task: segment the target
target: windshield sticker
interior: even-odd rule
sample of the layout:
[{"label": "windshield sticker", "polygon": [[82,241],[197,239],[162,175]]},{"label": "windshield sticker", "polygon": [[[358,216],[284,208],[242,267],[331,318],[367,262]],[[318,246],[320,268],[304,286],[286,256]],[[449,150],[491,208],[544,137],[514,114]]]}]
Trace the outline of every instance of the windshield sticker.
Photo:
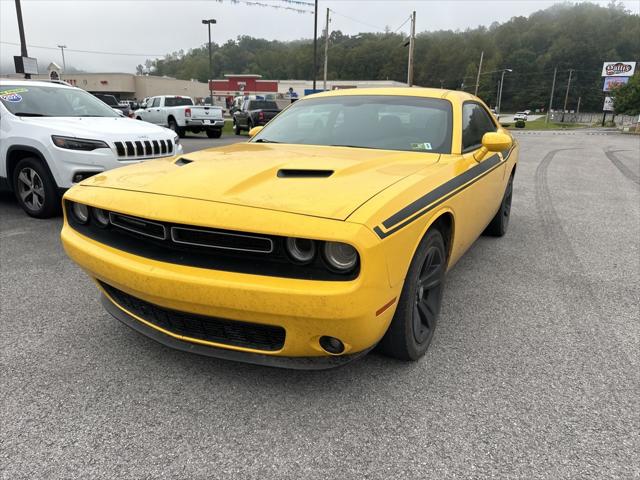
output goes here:
[{"label": "windshield sticker", "polygon": [[1,99],[7,102],[14,103],[18,103],[22,101],[22,96],[16,93],[12,93],[10,94],[6,94],[0,95],[0,99]]},{"label": "windshield sticker", "polygon": [[24,88],[13,88],[15,89],[10,89],[0,90],[0,96],[4,97],[5,95],[16,94],[24,93],[28,92],[28,89]]},{"label": "windshield sticker", "polygon": [[412,143],[410,147],[414,150],[428,151],[432,150],[432,147],[430,143],[427,142],[423,143]]}]

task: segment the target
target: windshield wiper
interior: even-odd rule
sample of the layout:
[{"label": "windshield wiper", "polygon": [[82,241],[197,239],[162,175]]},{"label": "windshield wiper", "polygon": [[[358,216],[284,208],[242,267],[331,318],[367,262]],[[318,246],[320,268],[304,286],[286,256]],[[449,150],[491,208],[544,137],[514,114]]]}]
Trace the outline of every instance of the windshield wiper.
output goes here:
[{"label": "windshield wiper", "polygon": [[256,140],[255,139],[255,143],[280,143],[280,142],[267,139],[263,139],[261,138]]},{"label": "windshield wiper", "polygon": [[13,114],[16,116],[20,116],[37,117],[45,117],[49,115],[46,115],[38,113],[24,112],[18,112]]}]

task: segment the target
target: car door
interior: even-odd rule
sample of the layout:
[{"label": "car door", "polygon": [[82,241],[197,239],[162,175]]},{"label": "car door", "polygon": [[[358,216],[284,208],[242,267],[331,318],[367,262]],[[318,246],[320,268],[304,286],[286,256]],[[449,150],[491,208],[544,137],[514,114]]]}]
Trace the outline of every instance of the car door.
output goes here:
[{"label": "car door", "polygon": [[236,120],[237,124],[244,128],[248,127],[248,119],[249,115],[248,111],[249,105],[250,100],[245,100],[242,105],[240,110],[236,112]]},{"label": "car door", "polygon": [[162,117],[160,109],[161,97],[152,97],[149,101],[147,105],[147,109],[145,111],[145,120],[152,123],[156,124],[160,124],[162,120]]},{"label": "car door", "polygon": [[471,184],[460,193],[458,203],[459,213],[464,217],[457,224],[464,232],[460,238],[469,244],[464,249],[470,245],[482,232],[497,212],[504,192],[504,178],[505,166],[502,153],[488,152],[482,148],[482,138],[485,133],[497,131],[499,127],[494,121],[491,115],[480,103],[473,101],[468,101],[463,103],[461,111],[462,141],[461,149],[462,155],[457,162],[456,170],[464,173],[473,170]]}]

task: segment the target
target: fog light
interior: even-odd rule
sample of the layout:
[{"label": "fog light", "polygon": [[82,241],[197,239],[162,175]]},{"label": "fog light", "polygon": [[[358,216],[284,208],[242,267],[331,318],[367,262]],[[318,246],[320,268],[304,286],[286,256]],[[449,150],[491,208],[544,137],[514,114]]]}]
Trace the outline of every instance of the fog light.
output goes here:
[{"label": "fog light", "polygon": [[95,208],[92,213],[95,220],[98,225],[103,228],[107,227],[109,224],[109,219],[108,212],[102,209]]},{"label": "fog light", "polygon": [[72,214],[74,218],[78,223],[85,224],[89,221],[89,207],[86,205],[80,203],[72,202],[71,209]]},{"label": "fog light", "polygon": [[335,337],[326,336],[322,336],[319,340],[320,346],[327,352],[331,354],[339,354],[343,353],[345,348],[343,342]]}]

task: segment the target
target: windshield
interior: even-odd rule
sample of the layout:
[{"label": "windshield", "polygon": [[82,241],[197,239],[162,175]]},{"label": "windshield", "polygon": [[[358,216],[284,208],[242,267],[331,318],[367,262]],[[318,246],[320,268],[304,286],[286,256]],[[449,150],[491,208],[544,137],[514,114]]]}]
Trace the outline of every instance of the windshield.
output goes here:
[{"label": "windshield", "polygon": [[451,153],[452,119],[452,104],[446,100],[419,97],[368,95],[344,95],[298,101],[285,110],[267,125],[252,141],[296,144],[340,146],[407,151],[417,151],[437,153]]},{"label": "windshield", "polygon": [[165,107],[184,106],[192,106],[193,104],[191,98],[185,97],[165,97]]},{"label": "windshield", "polygon": [[250,101],[248,106],[248,110],[277,110],[278,108],[277,104],[272,101],[257,100],[255,101]]},{"label": "windshield", "polygon": [[89,116],[94,117],[117,117],[120,116],[104,103],[85,91],[75,88],[64,88],[53,86],[40,86],[30,85],[22,86],[2,85],[0,89],[0,102],[13,114],[19,116],[75,117]]}]

